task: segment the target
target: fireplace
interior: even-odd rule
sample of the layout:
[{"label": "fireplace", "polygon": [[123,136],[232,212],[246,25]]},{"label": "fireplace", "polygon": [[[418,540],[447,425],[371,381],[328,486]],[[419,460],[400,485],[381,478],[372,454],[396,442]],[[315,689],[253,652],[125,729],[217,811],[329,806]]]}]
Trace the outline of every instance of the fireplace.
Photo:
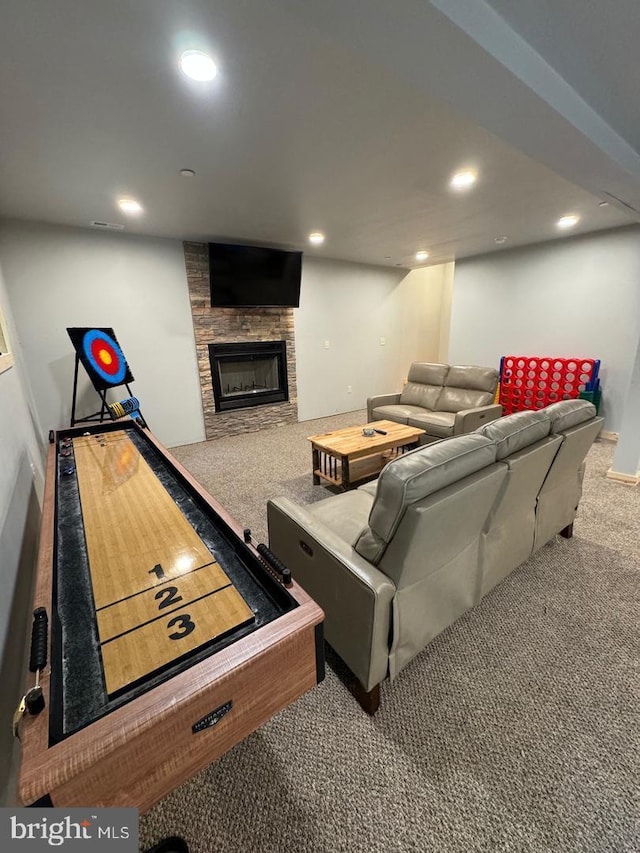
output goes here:
[{"label": "fireplace", "polygon": [[214,344],[208,346],[215,406],[217,413],[236,409],[289,401],[287,375],[286,340],[275,341]]}]

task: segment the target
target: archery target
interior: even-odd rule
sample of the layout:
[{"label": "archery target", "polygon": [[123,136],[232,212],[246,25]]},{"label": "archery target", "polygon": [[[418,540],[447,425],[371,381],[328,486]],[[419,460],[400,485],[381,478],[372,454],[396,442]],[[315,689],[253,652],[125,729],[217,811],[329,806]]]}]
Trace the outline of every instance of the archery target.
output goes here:
[{"label": "archery target", "polygon": [[96,390],[101,391],[111,387],[115,387],[133,381],[133,377],[130,372],[125,358],[112,329],[108,328],[68,328],[67,330],[80,360],[85,368]]}]

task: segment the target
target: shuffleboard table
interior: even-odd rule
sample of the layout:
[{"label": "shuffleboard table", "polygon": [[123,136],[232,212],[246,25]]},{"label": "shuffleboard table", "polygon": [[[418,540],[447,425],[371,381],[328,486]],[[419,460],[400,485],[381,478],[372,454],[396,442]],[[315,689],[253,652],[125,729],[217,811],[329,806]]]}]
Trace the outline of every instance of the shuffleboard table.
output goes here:
[{"label": "shuffleboard table", "polygon": [[45,708],[21,714],[16,726],[22,744],[18,795],[24,805],[49,803],[58,806],[134,806],[144,812],[168,792],[214,760],[324,678],[323,613],[264,545],[255,546],[250,536],[147,431],[133,421],[122,421],[51,432],[34,600],[41,650],[47,661],[41,673],[27,677],[27,689],[38,679]]}]

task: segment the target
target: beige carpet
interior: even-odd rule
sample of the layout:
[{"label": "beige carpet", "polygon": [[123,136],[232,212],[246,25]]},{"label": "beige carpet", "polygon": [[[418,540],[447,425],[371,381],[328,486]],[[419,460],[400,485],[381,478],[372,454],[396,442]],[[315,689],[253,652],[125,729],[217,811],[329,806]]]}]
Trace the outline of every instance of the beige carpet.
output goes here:
[{"label": "beige carpet", "polygon": [[[583,499],[573,539],[552,541],[439,637],[401,673],[393,685],[383,684],[381,709],[373,720],[365,715],[340,681],[341,664],[330,654],[327,679],[141,818],[141,844],[148,847],[164,835],[182,834],[194,853],[321,853],[432,853],[499,851],[518,853],[628,853],[640,851],[640,697],[638,620],[640,578],[639,491],[604,480],[614,446],[602,441],[590,451]],[[278,493],[309,501],[328,493],[324,487],[311,485],[308,435],[363,421],[362,412],[178,449],[174,453],[257,538],[266,540],[266,499]]]}]

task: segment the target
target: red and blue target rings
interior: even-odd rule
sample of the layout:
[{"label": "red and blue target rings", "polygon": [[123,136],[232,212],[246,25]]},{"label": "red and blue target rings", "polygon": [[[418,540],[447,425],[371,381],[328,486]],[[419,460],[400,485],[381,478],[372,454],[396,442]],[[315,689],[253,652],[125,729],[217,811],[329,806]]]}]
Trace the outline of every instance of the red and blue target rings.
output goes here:
[{"label": "red and blue target rings", "polygon": [[83,338],[83,351],[90,365],[105,382],[111,385],[118,385],[123,383],[127,369],[125,358],[117,342],[109,335],[97,329],[90,329]]}]

